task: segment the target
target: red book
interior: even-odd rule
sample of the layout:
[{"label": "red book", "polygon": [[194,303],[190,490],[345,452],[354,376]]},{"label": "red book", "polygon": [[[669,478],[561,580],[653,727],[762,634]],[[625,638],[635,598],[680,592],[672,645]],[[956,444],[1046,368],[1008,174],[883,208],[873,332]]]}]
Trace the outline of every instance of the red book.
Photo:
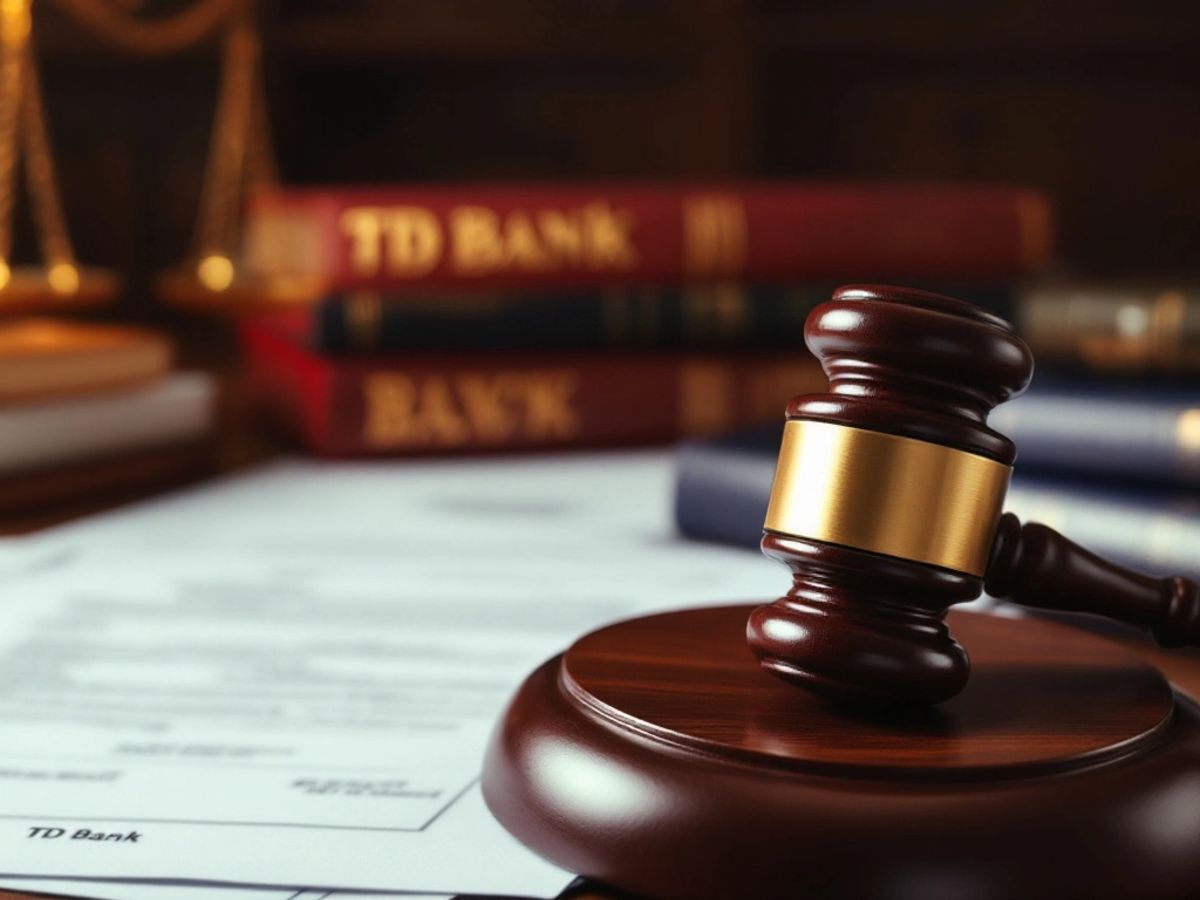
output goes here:
[{"label": "red book", "polygon": [[791,396],[825,389],[827,381],[818,364],[805,352],[744,355],[667,354],[574,356],[560,353],[423,354],[370,358],[335,358],[317,354],[267,323],[248,321],[240,326],[252,383],[269,408],[297,430],[310,450],[329,457],[657,443],[779,419]]},{"label": "red book", "polygon": [[1048,260],[1052,242],[1050,207],[1044,195],[1029,189],[976,185],[852,185],[758,182],[667,186],[605,184],[389,186],[267,189],[251,196],[244,253],[247,270],[257,274],[311,280],[315,290],[434,288],[474,285],[558,288],[605,284],[732,278],[767,280],[801,279],[1006,278],[1030,271]]}]

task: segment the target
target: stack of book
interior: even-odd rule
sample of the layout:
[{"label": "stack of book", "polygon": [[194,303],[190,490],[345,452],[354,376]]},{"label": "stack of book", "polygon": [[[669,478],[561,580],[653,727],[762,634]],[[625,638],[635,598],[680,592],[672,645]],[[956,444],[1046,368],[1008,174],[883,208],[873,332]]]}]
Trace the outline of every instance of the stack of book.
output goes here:
[{"label": "stack of book", "polygon": [[548,184],[276,189],[255,195],[248,209],[244,266],[253,274],[305,285],[324,298],[313,311],[254,316],[242,326],[248,368],[268,411],[291,426],[316,454],[342,456],[665,442],[777,419],[790,396],[820,388],[825,378],[803,346],[803,320],[837,282],[880,278],[947,284],[1003,312],[1012,299],[1006,284],[1044,262],[1051,248],[1048,204],[1036,191],[985,185],[827,185],[762,182],[720,185]]},{"label": "stack of book", "polygon": [[173,484],[203,472],[211,461],[215,387],[212,378],[200,373],[173,373],[171,344],[154,332],[130,327],[86,324],[48,319],[23,319],[0,323],[0,515],[20,515],[94,499]]},{"label": "stack of book", "polygon": [[[988,424],[1015,440],[1019,454],[1007,506],[1024,519],[1044,522],[1097,553],[1152,574],[1180,573],[1200,578],[1200,348],[1200,290],[1180,285],[1045,282],[1020,289],[1014,296],[1013,320],[1033,351],[1038,367],[1032,387],[1022,396],[994,410]],[[680,453],[675,514],[681,531],[690,536],[757,547],[780,439],[778,425],[721,439],[688,443]]]},{"label": "stack of book", "polygon": [[1187,282],[1096,282],[1052,280],[1030,285],[1015,297],[1015,322],[1038,359],[1039,373],[1027,394],[993,413],[993,426],[1011,435],[1020,449],[1021,476],[1010,495],[1013,507],[1053,525],[1094,550],[1154,573],[1178,572],[1200,577],[1200,289]]}]

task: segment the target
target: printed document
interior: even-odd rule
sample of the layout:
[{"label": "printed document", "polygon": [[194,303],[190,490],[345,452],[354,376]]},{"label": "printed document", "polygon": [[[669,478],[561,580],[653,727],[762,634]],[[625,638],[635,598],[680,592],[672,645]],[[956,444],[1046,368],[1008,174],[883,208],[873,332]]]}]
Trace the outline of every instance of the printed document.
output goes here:
[{"label": "printed document", "polygon": [[756,553],[680,542],[671,531],[672,458],[660,452],[394,464],[281,463],[207,487],[50,532],[5,558],[0,624],[0,873],[14,877],[150,880],[280,888],[257,896],[277,900],[308,888],[553,897],[574,878],[525,850],[491,819],[478,781],[487,737],[513,690],[531,669],[585,631],[617,618],[653,609],[769,599],[786,589],[788,574]]},{"label": "printed document", "polygon": [[244,888],[165,883],[133,883],[125,881],[92,881],[41,879],[6,879],[0,882],[0,889],[43,894],[59,894],[71,897],[85,897],[91,900],[455,900],[451,895],[386,894],[378,893],[367,894],[320,890],[303,890],[299,891],[244,887]]}]

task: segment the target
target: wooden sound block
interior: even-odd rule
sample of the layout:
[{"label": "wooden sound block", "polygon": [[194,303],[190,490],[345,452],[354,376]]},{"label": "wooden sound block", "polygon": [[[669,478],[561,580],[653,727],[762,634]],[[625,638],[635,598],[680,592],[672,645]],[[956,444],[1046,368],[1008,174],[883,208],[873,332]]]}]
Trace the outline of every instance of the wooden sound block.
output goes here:
[{"label": "wooden sound block", "polygon": [[591,633],[528,677],[495,731],[485,764],[484,795],[495,816],[521,841],[551,861],[588,877],[651,898],[820,898],[1030,900],[1086,897],[1090,900],[1182,900],[1200,897],[1200,713],[1190,699],[1174,694],[1159,672],[1103,638],[1042,620],[951,613],[952,626],[972,656],[973,676],[963,693],[937,708],[873,709],[840,707],[762,672],[744,641],[749,606],[690,610],[625,621]]}]

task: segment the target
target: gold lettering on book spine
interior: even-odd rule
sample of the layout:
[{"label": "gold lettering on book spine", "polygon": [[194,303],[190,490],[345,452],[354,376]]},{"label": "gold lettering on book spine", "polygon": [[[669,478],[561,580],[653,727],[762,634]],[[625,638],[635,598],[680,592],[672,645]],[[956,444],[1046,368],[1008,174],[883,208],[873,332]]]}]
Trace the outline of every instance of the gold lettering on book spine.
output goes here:
[{"label": "gold lettering on book spine", "polygon": [[634,237],[635,219],[631,213],[599,199],[571,209],[515,209],[503,215],[488,207],[473,205],[454,206],[447,212],[444,224],[432,210],[411,206],[377,207],[350,207],[342,213],[338,225],[347,242],[350,272],[359,277],[417,277],[427,274],[447,258],[450,269],[458,275],[477,277],[505,271],[536,272],[577,269],[599,272],[632,270],[640,262]]},{"label": "gold lettering on book spine", "polygon": [[638,256],[632,237],[632,231],[636,220],[630,212],[614,209],[602,201],[586,204],[580,211],[585,227],[587,254],[585,265],[592,270],[604,270],[608,269],[627,270],[634,268],[638,262]]},{"label": "gold lettering on book spine", "polygon": [[580,267],[586,264],[587,254],[587,245],[583,229],[577,219],[570,211],[556,210],[543,210],[535,214],[539,233],[545,244],[548,255],[552,258],[558,260],[563,267]]},{"label": "gold lettering on book spine", "polygon": [[1019,237],[1019,252],[1021,265],[1026,268],[1033,268],[1046,262],[1052,252],[1054,239],[1054,228],[1053,217],[1050,206],[1041,195],[1031,192],[1025,192],[1018,196],[1016,203],[1016,214]]},{"label": "gold lettering on book spine", "polygon": [[723,259],[725,274],[739,274],[745,270],[748,253],[748,226],[744,204],[736,198],[727,196],[724,201],[723,230],[724,228]]},{"label": "gold lettering on book spine", "polygon": [[469,275],[484,275],[498,270],[505,266],[505,254],[500,235],[500,218],[493,210],[483,207],[457,207],[449,213],[448,221],[451,237],[452,256],[451,263],[455,271]]},{"label": "gold lettering on book spine", "polygon": [[363,382],[363,443],[372,450],[448,448],[476,445],[530,444],[564,442],[577,438],[583,424],[577,406],[580,375],[572,369],[547,369],[531,371],[503,370],[494,374],[464,372],[451,375],[412,376],[404,373],[383,372],[367,376]]},{"label": "gold lettering on book spine", "polygon": [[684,272],[693,276],[710,274],[714,269],[718,255],[718,225],[713,204],[707,197],[693,197],[685,200],[683,207],[683,242]]},{"label": "gold lettering on book spine", "polygon": [[530,272],[581,268],[593,271],[628,270],[637,266],[638,256],[633,239],[634,217],[627,211],[617,209],[603,201],[594,201],[569,210],[514,210],[503,216],[492,209],[480,206],[454,207],[447,216],[451,239],[451,267],[457,273],[469,276],[481,276],[507,270]]},{"label": "gold lettering on book spine", "polygon": [[684,200],[682,212],[683,226],[683,259],[685,272],[694,276],[716,276],[740,274],[745,268],[748,248],[748,231],[744,205],[735,195],[696,195]]},{"label": "gold lettering on book spine", "polygon": [[441,256],[444,239],[439,221],[431,211],[420,207],[398,206],[394,207],[350,207],[341,215],[340,225],[342,232],[350,241],[349,259],[351,271],[357,276],[367,278],[385,273],[394,277],[417,277],[426,274],[436,266]]}]

